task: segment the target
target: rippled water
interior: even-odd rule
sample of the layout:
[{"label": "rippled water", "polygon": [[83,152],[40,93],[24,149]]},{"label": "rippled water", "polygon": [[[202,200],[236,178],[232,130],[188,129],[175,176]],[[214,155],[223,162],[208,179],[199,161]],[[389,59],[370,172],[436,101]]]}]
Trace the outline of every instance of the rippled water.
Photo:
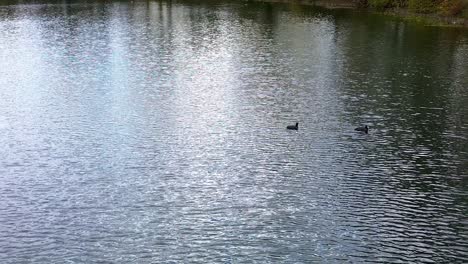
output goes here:
[{"label": "rippled water", "polygon": [[[364,262],[425,263],[468,263],[468,30],[445,28],[434,28],[352,11],[330,11],[295,5],[242,2],[95,2],[2,4],[0,15],[0,263],[220,263],[360,263]],[[364,123],[371,127],[369,135],[355,133],[354,128]],[[299,121],[299,131],[288,131],[284,127]]]}]

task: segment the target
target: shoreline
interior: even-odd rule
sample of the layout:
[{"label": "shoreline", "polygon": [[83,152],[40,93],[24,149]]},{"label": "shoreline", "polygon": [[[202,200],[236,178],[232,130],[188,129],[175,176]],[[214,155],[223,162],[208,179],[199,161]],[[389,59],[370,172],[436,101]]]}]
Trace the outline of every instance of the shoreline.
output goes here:
[{"label": "shoreline", "polygon": [[338,0],[267,0],[259,0],[262,2],[291,3],[307,5],[321,7],[329,9],[352,9],[361,10],[373,13],[396,17],[407,20],[423,23],[432,26],[436,26],[461,27],[468,28],[468,18],[451,16],[444,16],[434,13],[430,14],[426,14],[410,12],[408,9],[402,8],[394,8],[381,11],[367,7],[360,7],[356,1]]},{"label": "shoreline", "polygon": [[386,11],[380,12],[376,12],[386,15],[399,17],[408,20],[420,22],[433,26],[440,26],[459,27],[463,27],[468,28],[468,19],[460,17],[453,17],[443,16],[436,14],[425,14],[415,13],[411,12],[406,9],[391,9]]}]

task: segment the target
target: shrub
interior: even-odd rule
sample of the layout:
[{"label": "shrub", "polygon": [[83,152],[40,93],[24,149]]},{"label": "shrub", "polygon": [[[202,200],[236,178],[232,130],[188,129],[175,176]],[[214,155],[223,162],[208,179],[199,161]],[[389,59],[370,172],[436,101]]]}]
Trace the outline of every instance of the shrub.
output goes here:
[{"label": "shrub", "polygon": [[408,0],[408,7],[411,11],[419,13],[432,13],[437,11],[437,5],[442,1],[432,0]]},{"label": "shrub", "polygon": [[408,0],[369,0],[368,3],[373,8],[382,10],[388,8],[393,8],[397,7],[399,8],[408,6],[407,5]]},{"label": "shrub", "polygon": [[408,3],[408,1],[406,0],[393,0],[392,3],[394,7],[402,8],[403,7],[407,7]]},{"label": "shrub", "polygon": [[453,16],[461,14],[464,8],[464,3],[460,0],[444,0],[439,6],[439,11],[442,15],[449,16]]},{"label": "shrub", "polygon": [[369,0],[369,5],[373,8],[381,10],[392,7],[393,5],[393,0]]},{"label": "shrub", "polygon": [[354,5],[355,3],[356,7],[360,8],[364,8],[369,6],[369,4],[367,0],[354,0]]},{"label": "shrub", "polygon": [[388,5],[390,1],[391,0],[369,0],[369,5],[373,8],[379,9],[382,10],[389,6]]}]

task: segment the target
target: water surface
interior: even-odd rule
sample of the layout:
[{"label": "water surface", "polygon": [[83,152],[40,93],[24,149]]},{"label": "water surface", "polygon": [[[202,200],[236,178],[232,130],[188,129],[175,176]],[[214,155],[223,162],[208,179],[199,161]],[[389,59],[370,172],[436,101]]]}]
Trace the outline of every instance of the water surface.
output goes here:
[{"label": "water surface", "polygon": [[[352,11],[332,11],[296,5],[243,2],[202,2],[158,1],[138,2],[57,2],[18,4],[9,2],[0,7],[0,262],[5,263],[337,263],[467,263],[468,258],[468,31],[460,29],[430,27]],[[368,135],[353,132],[361,123],[371,126]],[[299,122],[299,131],[287,131],[285,126]]]}]

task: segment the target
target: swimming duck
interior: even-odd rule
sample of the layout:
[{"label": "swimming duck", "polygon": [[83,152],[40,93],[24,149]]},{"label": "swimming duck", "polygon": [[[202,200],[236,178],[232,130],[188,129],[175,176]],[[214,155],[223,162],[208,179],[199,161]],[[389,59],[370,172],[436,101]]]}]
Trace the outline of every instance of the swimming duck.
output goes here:
[{"label": "swimming duck", "polygon": [[368,132],[368,126],[366,125],[363,127],[359,127],[355,128],[355,131],[358,131],[363,132],[367,134]]},{"label": "swimming duck", "polygon": [[296,125],[291,125],[287,126],[287,129],[294,130],[298,130],[298,123],[294,124]]}]

